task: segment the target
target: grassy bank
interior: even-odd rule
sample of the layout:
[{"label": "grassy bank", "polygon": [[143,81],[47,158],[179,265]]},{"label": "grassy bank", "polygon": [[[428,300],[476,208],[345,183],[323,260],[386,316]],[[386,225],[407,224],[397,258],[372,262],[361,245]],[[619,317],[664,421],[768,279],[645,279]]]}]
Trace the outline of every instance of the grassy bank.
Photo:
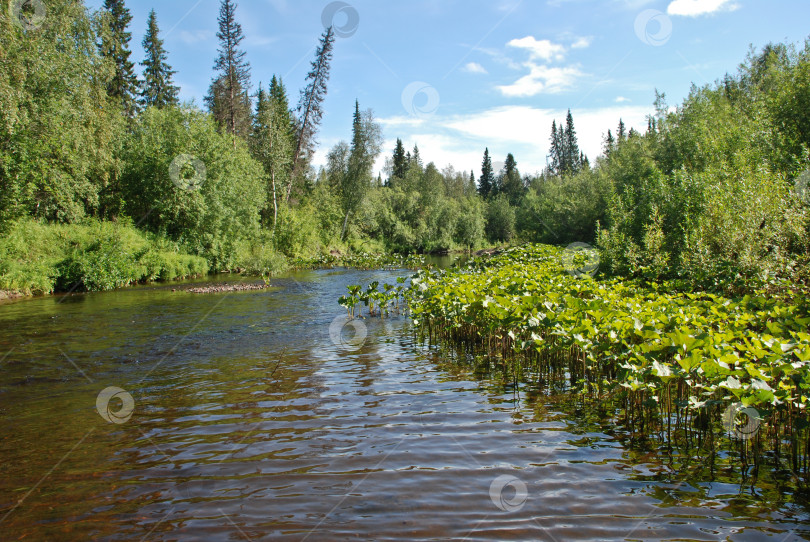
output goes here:
[{"label": "grassy bank", "polygon": [[48,224],[28,219],[15,222],[0,238],[0,289],[8,295],[31,295],[73,290],[108,290],[139,282],[180,279],[202,275],[208,272],[209,266],[204,258],[185,253],[176,244],[157,236],[147,234],[127,224],[87,220],[77,224]]}]

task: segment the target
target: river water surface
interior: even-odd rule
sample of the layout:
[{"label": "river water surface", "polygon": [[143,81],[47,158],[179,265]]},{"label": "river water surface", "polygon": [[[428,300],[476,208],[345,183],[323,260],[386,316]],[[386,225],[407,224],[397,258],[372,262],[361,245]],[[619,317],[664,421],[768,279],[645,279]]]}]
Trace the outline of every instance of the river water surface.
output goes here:
[{"label": "river water surface", "polygon": [[[736,473],[709,468],[707,460],[674,467],[654,452],[626,447],[618,434],[533,384],[512,385],[454,360],[414,337],[407,317],[359,320],[358,332],[366,338],[357,349],[349,331],[336,337],[333,322],[346,312],[335,302],[349,284],[389,281],[407,272],[336,270],[298,272],[273,280],[271,290],[195,296],[178,285],[149,286],[104,293],[30,299],[0,305],[0,539],[5,540],[455,540],[799,540],[810,540],[808,505],[796,493],[786,492],[777,477],[749,484]],[[97,405],[101,390],[116,387],[107,407]]]}]

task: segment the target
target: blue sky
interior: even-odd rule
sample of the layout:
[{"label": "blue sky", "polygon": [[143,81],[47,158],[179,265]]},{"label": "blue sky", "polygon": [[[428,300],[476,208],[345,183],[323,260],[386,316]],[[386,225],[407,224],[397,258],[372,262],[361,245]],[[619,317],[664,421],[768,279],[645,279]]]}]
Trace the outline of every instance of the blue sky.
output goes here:
[{"label": "blue sky", "polygon": [[[571,108],[582,149],[592,158],[599,153],[601,137],[623,117],[626,124],[644,130],[656,88],[665,93],[670,106],[680,104],[693,82],[701,86],[736,70],[751,45],[759,49],[769,42],[802,43],[809,33],[810,3],[806,0],[418,0],[402,1],[358,0],[336,3],[326,0],[238,0],[237,15],[246,36],[243,45],[252,69],[253,92],[260,81],[266,85],[274,74],[283,77],[292,105],[296,103],[325,20],[331,20],[343,36],[337,39],[316,164],[322,164],[329,148],[342,139],[349,140],[354,101],[374,110],[385,137],[384,155],[389,155],[397,136],[410,148],[417,143],[424,161],[478,173],[484,148],[488,146],[495,162],[513,152],[522,173],[533,173],[545,167],[551,121],[564,119],[567,108]],[[213,74],[219,0],[127,0],[134,19],[131,24],[133,58],[139,62],[143,56],[141,42],[149,10],[154,7],[182,98],[201,104]],[[99,9],[103,0],[87,0],[90,9]]]}]

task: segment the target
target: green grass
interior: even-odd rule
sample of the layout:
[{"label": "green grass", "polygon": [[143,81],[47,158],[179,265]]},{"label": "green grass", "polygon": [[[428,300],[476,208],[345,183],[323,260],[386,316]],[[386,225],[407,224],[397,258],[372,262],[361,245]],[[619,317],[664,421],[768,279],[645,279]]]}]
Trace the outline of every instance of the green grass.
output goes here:
[{"label": "green grass", "polygon": [[87,220],[79,224],[49,224],[25,218],[9,226],[0,240],[0,289],[26,295],[43,294],[74,289],[94,291],[107,290],[139,282],[185,278],[208,273],[208,264],[204,258],[184,253],[173,242],[139,231],[130,224]]}]

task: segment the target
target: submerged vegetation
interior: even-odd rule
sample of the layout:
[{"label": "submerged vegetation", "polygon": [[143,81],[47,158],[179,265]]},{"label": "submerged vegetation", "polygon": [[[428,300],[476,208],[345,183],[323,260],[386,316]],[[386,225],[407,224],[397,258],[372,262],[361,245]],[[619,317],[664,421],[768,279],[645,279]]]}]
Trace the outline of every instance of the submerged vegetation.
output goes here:
[{"label": "submerged vegetation", "polygon": [[[632,279],[592,279],[588,273],[577,272],[565,250],[543,244],[512,248],[486,261],[477,259],[452,270],[423,270],[414,275],[405,295],[415,327],[431,340],[449,344],[465,355],[480,355],[506,363],[515,379],[518,374],[546,384],[550,382],[583,401],[602,401],[610,416],[633,435],[659,434],[667,448],[680,447],[698,454],[714,447],[723,434],[735,441],[744,459],[754,465],[767,456],[805,481],[810,475],[810,417],[807,410],[810,399],[810,306],[805,295],[789,284],[732,298],[715,293],[686,291],[679,282]],[[376,299],[377,284],[370,284],[362,299]],[[348,299],[357,299],[362,289],[358,286]]]}]

